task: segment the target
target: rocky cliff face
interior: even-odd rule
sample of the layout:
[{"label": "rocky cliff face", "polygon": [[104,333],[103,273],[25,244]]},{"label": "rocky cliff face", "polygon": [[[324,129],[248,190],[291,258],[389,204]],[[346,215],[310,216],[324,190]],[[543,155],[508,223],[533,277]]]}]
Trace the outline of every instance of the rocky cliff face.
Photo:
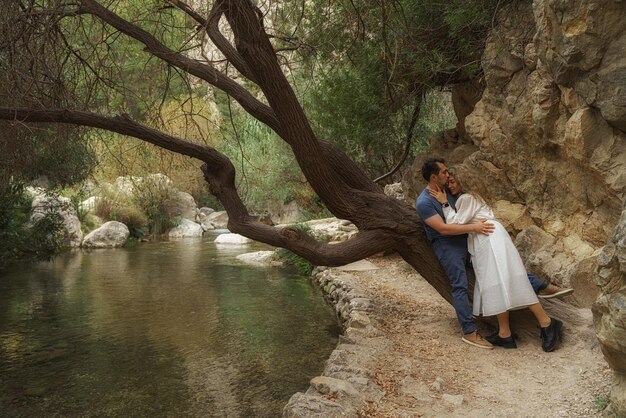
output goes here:
[{"label": "rocky cliff face", "polygon": [[[485,77],[471,85],[455,86],[455,108],[461,127],[433,139],[432,154],[444,155],[453,163],[463,162],[483,178],[485,194],[496,202],[495,211],[507,224],[529,269],[561,285],[572,286],[576,289],[572,302],[582,306],[590,306],[598,295],[598,282],[600,293],[594,312],[597,318],[599,334],[606,358],[618,373],[622,394],[626,391],[623,360],[626,356],[625,312],[626,308],[626,261],[623,231],[626,226],[626,216],[620,217],[626,193],[626,2],[603,0],[537,0],[511,3],[499,13],[497,22],[487,42],[482,62]],[[615,268],[601,267],[597,274],[598,257],[617,224],[617,231],[607,248],[622,242],[621,256],[616,256]],[[403,182],[411,200],[419,184],[423,188],[419,173],[423,157],[418,158]],[[614,405],[626,415],[625,398],[613,395]],[[483,87],[482,94],[478,100],[475,92]],[[611,257],[605,251],[603,261]]]},{"label": "rocky cliff face", "polygon": [[595,280],[600,289],[600,295],[593,306],[594,325],[606,359],[611,367],[615,372],[615,382],[611,395],[612,401],[610,408],[618,416],[626,416],[626,206],[612,236],[598,258],[598,265]]}]

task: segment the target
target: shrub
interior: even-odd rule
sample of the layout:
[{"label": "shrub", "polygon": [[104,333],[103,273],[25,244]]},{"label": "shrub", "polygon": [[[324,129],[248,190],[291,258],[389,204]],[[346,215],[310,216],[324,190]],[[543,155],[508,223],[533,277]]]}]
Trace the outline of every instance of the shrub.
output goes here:
[{"label": "shrub", "polygon": [[95,207],[94,211],[96,215],[104,220],[111,220],[111,212],[114,206],[114,201],[106,197],[102,197],[96,200]]},{"label": "shrub", "polygon": [[175,202],[172,198],[173,191],[169,185],[158,181],[146,181],[136,188],[134,199],[135,205],[144,213],[147,219],[147,224],[148,230],[151,235],[159,235],[178,224],[176,210],[177,210]]},{"label": "shrub", "polygon": [[154,236],[159,235],[178,224],[177,220],[180,210],[175,199],[173,199],[173,189],[165,178],[151,176],[146,178],[135,179],[132,195],[121,194],[111,190],[101,192],[95,206],[95,214],[105,220],[114,220],[126,224],[129,229],[131,237],[141,238],[149,234]]},{"label": "shrub", "polygon": [[[125,199],[114,200],[109,196],[101,196],[96,202],[94,211],[96,215],[106,221],[117,221],[123,223],[128,227],[131,237],[137,238],[141,238],[146,235],[148,227],[148,219],[141,209],[134,205],[132,201]],[[84,221],[94,224],[93,220],[88,217]]]},{"label": "shrub", "polygon": [[51,212],[33,223],[29,223],[32,198],[25,192],[23,183],[15,182],[12,178],[5,182],[0,183],[0,268],[4,268],[15,260],[23,258],[48,259],[61,249],[63,240],[63,231],[62,220],[57,213]]},{"label": "shrub", "polygon": [[[285,248],[280,248],[275,252],[278,256],[286,261],[286,264],[290,265],[296,268],[300,274],[309,276],[311,274],[315,266],[307,260]],[[298,224],[294,227],[299,230],[303,232],[307,233],[311,229],[306,225],[302,224]]]},{"label": "shrub", "polygon": [[128,227],[131,237],[137,238],[141,238],[146,235],[148,228],[148,218],[140,209],[132,205],[119,205],[113,207],[110,212],[110,216],[109,220],[112,220],[120,222],[124,224]]}]

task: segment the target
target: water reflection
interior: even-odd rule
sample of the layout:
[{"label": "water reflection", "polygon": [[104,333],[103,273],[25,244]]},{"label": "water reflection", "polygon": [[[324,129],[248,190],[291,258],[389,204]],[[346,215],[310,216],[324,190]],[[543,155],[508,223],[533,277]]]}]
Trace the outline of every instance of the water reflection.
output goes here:
[{"label": "water reflection", "polygon": [[247,267],[234,257],[240,253],[261,249],[254,246],[222,248],[218,251],[211,239],[145,243],[128,249],[79,252],[58,257],[53,262],[15,268],[0,275],[0,416],[68,416],[162,416],[279,417],[281,408],[293,392],[306,388],[309,379],[320,372],[326,359],[336,344],[335,321],[331,311],[311,288],[307,279],[281,270]]}]

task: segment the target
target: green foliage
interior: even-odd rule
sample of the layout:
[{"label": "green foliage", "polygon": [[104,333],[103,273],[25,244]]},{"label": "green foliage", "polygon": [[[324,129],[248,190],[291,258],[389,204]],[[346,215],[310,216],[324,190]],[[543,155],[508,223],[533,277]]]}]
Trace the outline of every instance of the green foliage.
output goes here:
[{"label": "green foliage", "polygon": [[141,238],[147,235],[158,236],[162,234],[179,223],[179,215],[175,200],[172,194],[172,188],[163,181],[146,178],[137,181],[133,186],[132,194],[121,193],[116,191],[106,190],[101,191],[95,205],[95,214],[106,221],[114,220],[125,224],[129,229],[131,237]]},{"label": "green foliage", "polygon": [[27,226],[22,242],[18,244],[18,249],[25,258],[30,258],[40,260],[49,260],[62,249],[65,233],[61,216],[58,213],[50,211],[44,216]]},{"label": "green foliage", "polygon": [[[162,61],[145,53],[143,45],[120,33],[93,16],[86,15],[81,19],[68,19],[63,21],[60,28],[73,51],[66,65],[72,69],[68,72],[77,94],[89,101],[92,108],[126,113],[136,120],[146,121],[155,108],[163,104],[167,97],[177,96],[188,92],[188,83],[184,76]],[[107,7],[125,19],[130,20],[155,36],[159,41],[175,50],[185,44],[190,28],[184,16],[172,8],[164,7],[162,1],[137,1],[115,0],[108,3]],[[89,68],[82,63],[88,63]]]},{"label": "green foliage", "polygon": [[[425,120],[424,113],[435,104],[441,113],[452,114],[450,102],[425,103],[435,88],[471,79],[479,73],[484,42],[499,0],[454,0],[449,2],[402,0],[391,2],[372,0],[349,1],[345,0],[308,1],[307,18],[298,27],[298,34],[310,48],[302,50],[308,72],[302,79],[311,81],[312,86],[299,89],[306,92],[305,100],[316,131],[322,137],[334,141],[369,172],[374,177],[385,173],[398,161],[404,150],[408,131],[413,119],[414,108],[419,105],[421,121]],[[428,138],[437,127],[422,122],[416,128],[414,150],[426,147]],[[454,125],[454,121],[442,125],[448,129]]]},{"label": "green foliage", "polygon": [[109,220],[114,220],[125,224],[128,228],[131,236],[137,238],[143,237],[149,229],[150,224],[146,215],[140,209],[135,206],[129,205],[130,206],[122,205],[112,207],[109,216]]},{"label": "green foliage", "polygon": [[[315,266],[307,260],[300,256],[284,248],[280,248],[276,250],[276,253],[280,258],[285,260],[286,264],[290,265],[296,268],[299,273],[307,276],[311,274]],[[307,225],[301,224],[297,224],[296,228],[305,233],[311,230]]]},{"label": "green foliage", "polygon": [[[3,107],[48,108],[76,107],[77,103],[71,73],[64,71],[70,51],[65,51],[61,39],[55,31],[58,27],[52,22],[54,14],[43,14],[31,20],[20,18],[26,5],[19,2],[7,2],[0,17],[0,35],[4,41],[0,43],[0,101]],[[40,176],[46,176],[52,186],[61,186],[75,183],[85,178],[92,170],[95,164],[94,154],[83,137],[84,129],[64,125],[30,124],[0,121],[0,176],[11,177],[16,181],[26,183]],[[31,2],[36,9],[41,3]]]},{"label": "green foliage", "polygon": [[197,204],[198,208],[206,207],[211,208],[217,211],[224,210],[222,203],[214,196],[205,188],[198,188],[189,192],[194,198]]},{"label": "green foliage", "polygon": [[[245,203],[254,210],[260,212],[267,209],[271,212],[279,205],[294,201],[311,213],[319,213],[323,208],[316,200],[316,195],[309,186],[301,172],[288,146],[270,129],[245,113],[233,109],[232,122],[224,134],[227,139],[221,144],[223,150],[231,159],[237,169],[237,185]],[[225,119],[231,119],[231,114],[224,114]],[[227,106],[222,106],[223,110],[228,112]]]},{"label": "green foliage", "polygon": [[[289,74],[319,137],[335,141],[374,178],[390,170],[403,153],[409,126],[414,122],[414,108],[420,109],[412,153],[423,149],[431,132],[450,127],[454,120],[449,104],[436,88],[476,76],[484,41],[499,0],[453,0],[446,2],[403,0],[384,2],[377,0],[314,0],[306,2],[269,2],[268,28],[278,35],[271,40],[279,47],[290,38],[302,41],[301,61],[288,51],[280,54],[290,60]],[[54,13],[35,13],[38,18],[11,29],[21,9],[13,3],[0,21],[2,31],[16,38],[1,45],[0,56],[12,58],[0,61],[0,101],[17,106],[68,107],[106,113],[126,113],[138,121],[189,139],[190,129],[176,125],[183,118],[186,125],[201,126],[195,142],[218,146],[210,139],[216,129],[206,127],[211,123],[219,124],[226,139],[221,145],[236,165],[238,188],[248,206],[260,212],[294,200],[312,217],[324,210],[318,198],[308,186],[288,148],[274,133],[235,106],[231,113],[230,98],[217,91],[218,116],[196,106],[207,93],[205,85],[197,86],[184,74],[144,51],[144,46],[90,15],[54,21]],[[0,171],[13,173],[22,181],[46,174],[54,184],[72,184],[92,173],[96,158],[82,130],[72,128],[16,127],[0,121]],[[198,40],[193,21],[174,7],[164,7],[162,0],[142,1],[110,0],[105,6],[154,35],[156,39],[176,51],[191,49]],[[102,169],[103,177],[124,174],[142,175],[168,167],[182,178],[199,167],[188,164],[183,171],[179,162],[152,146],[109,135],[101,148],[118,151],[109,159],[120,162],[110,170]],[[159,234],[174,224],[169,197],[147,191],[132,202],[99,204],[105,219],[127,219],[140,235],[144,217],[149,233]],[[198,203],[220,209],[219,205],[194,178],[185,189],[191,191]],[[255,85],[246,83],[252,94],[262,96]],[[35,49],[25,39],[38,39]],[[40,37],[42,31],[50,29],[50,37]],[[31,88],[32,80],[44,81]],[[40,8],[49,2],[33,2]],[[87,215],[78,211],[82,221]]]},{"label": "green foliage", "polygon": [[609,398],[605,396],[599,396],[593,400],[593,404],[594,408],[598,411],[602,411],[606,409],[608,407],[609,403]]},{"label": "green foliage", "polygon": [[63,232],[62,221],[58,214],[51,212],[42,217],[35,222],[29,223],[31,204],[31,198],[25,193],[23,184],[10,179],[0,185],[0,268],[4,268],[15,260],[27,258],[42,260],[48,259],[60,250],[63,240]]},{"label": "green foliage", "polygon": [[0,173],[4,173],[24,182],[33,180],[41,176],[45,176],[53,187],[74,184],[83,180],[91,173],[96,163],[95,156],[92,150],[81,134],[81,130],[59,126],[28,129],[0,121]]},{"label": "green foliage", "polygon": [[174,212],[174,205],[172,200],[171,189],[165,185],[157,182],[144,182],[141,186],[137,188],[134,198],[134,202],[141,211],[145,214],[147,221],[148,232],[154,236],[162,234],[169,229],[177,225],[179,221]]},{"label": "green foliage", "polygon": [[88,196],[86,192],[79,187],[70,187],[62,190],[61,194],[66,197],[70,199],[71,205],[75,212],[77,217],[81,223],[81,226],[83,226],[90,211],[89,208],[83,207],[82,203]]},{"label": "green foliage", "polygon": [[148,217],[133,201],[125,199],[112,200],[112,198],[104,197],[97,199],[95,207],[95,214],[105,221],[117,221],[123,223],[129,228],[130,236],[136,238],[143,238],[150,230],[150,226]]}]

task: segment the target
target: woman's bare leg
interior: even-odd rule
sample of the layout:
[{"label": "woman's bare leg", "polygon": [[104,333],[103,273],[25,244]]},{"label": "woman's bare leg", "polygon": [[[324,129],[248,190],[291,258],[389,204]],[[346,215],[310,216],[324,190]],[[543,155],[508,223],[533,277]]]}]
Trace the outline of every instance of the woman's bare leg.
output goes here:
[{"label": "woman's bare leg", "polygon": [[499,328],[498,335],[502,338],[507,338],[511,336],[511,331],[509,321],[509,310],[504,312],[496,315],[497,317]]},{"label": "woman's bare leg", "polygon": [[539,323],[540,327],[544,328],[550,325],[551,320],[545,311],[540,303],[536,303],[528,306],[529,310],[533,313]]}]

